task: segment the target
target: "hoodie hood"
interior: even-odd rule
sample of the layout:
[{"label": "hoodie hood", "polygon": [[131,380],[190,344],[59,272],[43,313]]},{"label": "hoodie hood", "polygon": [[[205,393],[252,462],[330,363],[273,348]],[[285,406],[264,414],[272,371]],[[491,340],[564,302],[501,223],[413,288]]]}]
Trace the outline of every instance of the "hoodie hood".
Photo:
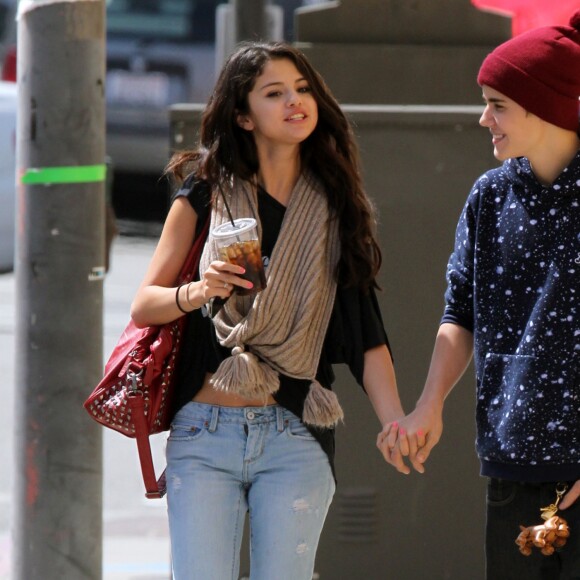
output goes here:
[{"label": "hoodie hood", "polygon": [[580,193],[580,152],[579,150],[570,163],[550,186],[546,186],[540,183],[534,173],[529,160],[525,157],[513,158],[506,160],[503,164],[502,168],[505,173],[508,180],[512,182],[514,186],[522,186],[525,190],[532,191],[542,191],[542,193],[550,192],[557,195],[572,195]]}]

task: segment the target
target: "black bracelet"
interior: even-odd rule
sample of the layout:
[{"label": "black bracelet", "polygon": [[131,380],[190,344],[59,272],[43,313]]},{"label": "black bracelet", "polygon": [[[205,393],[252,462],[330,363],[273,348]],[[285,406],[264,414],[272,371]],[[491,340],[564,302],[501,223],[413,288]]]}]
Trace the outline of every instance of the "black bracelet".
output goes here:
[{"label": "black bracelet", "polygon": [[179,301],[179,292],[182,287],[186,285],[187,284],[182,284],[177,287],[175,298],[176,304],[179,310],[184,314],[189,314],[189,312],[184,309],[181,305]]}]

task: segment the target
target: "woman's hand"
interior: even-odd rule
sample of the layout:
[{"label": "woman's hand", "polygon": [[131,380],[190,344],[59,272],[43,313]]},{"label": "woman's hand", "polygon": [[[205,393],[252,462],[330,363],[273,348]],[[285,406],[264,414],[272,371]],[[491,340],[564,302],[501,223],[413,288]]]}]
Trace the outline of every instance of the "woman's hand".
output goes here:
[{"label": "woman's hand", "polygon": [[381,452],[385,460],[401,473],[408,475],[411,470],[404,462],[399,443],[399,439],[405,437],[404,431],[401,433],[399,429],[399,423],[396,421],[386,424],[378,435],[376,445]]},{"label": "woman's hand", "polygon": [[217,297],[225,300],[231,295],[236,285],[246,289],[251,289],[253,285],[251,282],[240,277],[245,273],[245,269],[240,266],[221,261],[212,261],[208,268],[203,274],[200,281],[192,284],[188,291],[187,299],[191,306],[198,308],[213,298]]},{"label": "woman's hand", "polygon": [[409,467],[404,463],[398,447],[388,447],[384,443],[391,432],[398,431],[393,426],[400,417],[405,417],[398,392],[392,358],[387,346],[383,344],[366,351],[364,357],[363,384],[377,416],[383,428],[377,437],[376,444],[386,461],[402,473],[410,473]]}]

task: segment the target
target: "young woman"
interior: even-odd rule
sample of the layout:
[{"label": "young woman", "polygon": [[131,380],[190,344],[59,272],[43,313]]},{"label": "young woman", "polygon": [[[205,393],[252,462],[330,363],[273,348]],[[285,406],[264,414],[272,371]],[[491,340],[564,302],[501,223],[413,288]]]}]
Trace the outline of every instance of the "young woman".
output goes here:
[{"label": "young woman", "polygon": [[[200,144],[196,150],[174,156],[167,170],[183,183],[175,197],[158,246],[132,307],[132,316],[139,325],[163,324],[187,313],[189,318],[181,358],[174,418],[167,446],[168,503],[174,574],[177,580],[196,578],[223,580],[238,578],[240,546],[245,515],[249,512],[252,580],[311,580],[320,533],[334,492],[334,427],[343,415],[337,398],[330,388],[334,378],[331,364],[345,362],[367,393],[382,426],[403,416],[387,339],[375,293],[381,254],[376,238],[373,208],[361,185],[357,151],[348,122],[323,81],[299,50],[276,42],[243,44],[226,62],[202,119]],[[249,296],[237,295],[236,288],[251,289],[242,268],[219,260],[211,236],[205,244],[198,280],[178,289],[173,284],[193,241],[209,218],[211,228],[229,220],[223,197],[234,217],[256,217],[268,287]],[[217,300],[224,305],[209,317],[207,305]]]}]

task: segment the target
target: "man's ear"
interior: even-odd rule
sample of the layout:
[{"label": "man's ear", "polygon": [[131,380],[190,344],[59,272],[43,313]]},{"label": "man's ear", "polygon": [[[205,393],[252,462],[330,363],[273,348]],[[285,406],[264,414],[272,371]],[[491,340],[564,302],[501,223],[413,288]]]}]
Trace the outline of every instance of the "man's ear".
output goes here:
[{"label": "man's ear", "polygon": [[254,125],[250,118],[246,115],[242,114],[238,114],[236,117],[236,121],[239,126],[243,129],[248,131],[252,131],[254,127]]}]

